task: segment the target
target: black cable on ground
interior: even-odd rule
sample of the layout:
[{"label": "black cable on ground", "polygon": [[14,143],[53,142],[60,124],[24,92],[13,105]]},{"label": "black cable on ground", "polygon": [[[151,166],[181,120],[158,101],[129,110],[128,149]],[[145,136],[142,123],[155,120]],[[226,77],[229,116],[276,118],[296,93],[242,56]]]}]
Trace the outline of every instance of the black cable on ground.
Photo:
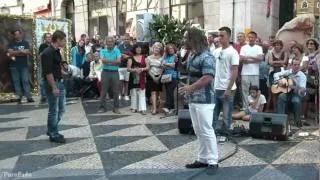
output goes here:
[{"label": "black cable on ground", "polygon": [[[238,142],[237,142],[231,137],[250,137],[248,132],[238,132],[229,136],[228,135],[229,141],[229,142],[233,142],[231,143],[235,144],[235,147],[233,151],[221,159],[219,159],[218,163],[220,163],[230,158],[236,154],[239,150],[239,147]],[[200,171],[188,178],[187,180],[191,180],[195,178],[201,174],[207,171],[207,169],[204,169]],[[287,141],[296,142],[301,142],[305,140],[308,140],[307,137],[299,137],[301,138],[296,137],[293,139]],[[299,131],[299,130],[297,131],[292,133],[290,136],[292,136]],[[314,140],[317,138],[313,137],[312,140]]]}]

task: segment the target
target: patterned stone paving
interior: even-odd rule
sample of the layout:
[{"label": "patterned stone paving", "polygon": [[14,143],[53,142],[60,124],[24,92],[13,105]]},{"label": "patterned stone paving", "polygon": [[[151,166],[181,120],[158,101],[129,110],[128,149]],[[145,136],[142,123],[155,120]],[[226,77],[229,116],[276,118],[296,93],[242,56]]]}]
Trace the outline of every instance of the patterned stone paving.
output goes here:
[{"label": "patterned stone paving", "polygon": [[[237,153],[233,156],[220,163],[219,171],[214,175],[209,175],[203,170],[189,170],[184,168],[185,164],[191,162],[196,158],[198,143],[195,136],[178,134],[176,117],[161,118],[160,114],[155,116],[149,115],[144,116],[137,113],[131,113],[128,107],[129,102],[121,102],[121,115],[116,115],[109,111],[102,114],[97,114],[97,100],[82,101],[73,99],[68,101],[66,113],[61,123],[60,130],[67,140],[67,144],[58,144],[50,143],[46,135],[46,127],[47,105],[41,106],[35,104],[25,104],[18,106],[14,103],[8,104],[0,104],[0,179],[26,179],[53,180],[57,179],[78,180],[103,180],[107,179],[116,180],[125,180],[129,179],[138,180],[150,179],[155,180],[200,180],[213,179],[238,180],[319,180],[320,152],[320,142],[316,140],[291,140],[286,142],[256,139],[248,137],[233,138],[239,144]],[[220,158],[224,158],[235,150],[236,144],[229,142],[218,144]],[[111,101],[108,106],[111,110]]]}]

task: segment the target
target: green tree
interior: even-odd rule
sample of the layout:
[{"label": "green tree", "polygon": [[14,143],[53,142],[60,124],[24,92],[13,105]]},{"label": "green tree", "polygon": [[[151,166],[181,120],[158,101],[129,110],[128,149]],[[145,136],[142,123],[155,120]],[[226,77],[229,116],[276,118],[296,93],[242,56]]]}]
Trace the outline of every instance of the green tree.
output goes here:
[{"label": "green tree", "polygon": [[182,43],[184,32],[185,32],[188,25],[186,20],[185,19],[182,23],[180,20],[174,18],[167,15],[153,15],[153,22],[149,22],[149,28],[151,36],[153,41],[155,40],[160,42],[164,44],[171,43],[175,43],[173,44],[179,45]]}]

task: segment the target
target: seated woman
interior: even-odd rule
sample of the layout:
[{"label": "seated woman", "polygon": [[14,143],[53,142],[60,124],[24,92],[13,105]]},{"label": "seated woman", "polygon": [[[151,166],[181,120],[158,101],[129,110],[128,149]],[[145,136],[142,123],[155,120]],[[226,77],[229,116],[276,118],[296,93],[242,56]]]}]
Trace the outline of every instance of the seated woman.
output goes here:
[{"label": "seated woman", "polygon": [[232,118],[237,120],[241,119],[246,121],[250,121],[251,115],[254,112],[262,112],[265,104],[266,104],[266,99],[264,95],[262,94],[261,93],[257,86],[250,86],[249,91],[250,95],[248,96],[249,106],[245,111],[241,111],[232,115]]},{"label": "seated woman", "polygon": [[[99,52],[94,52],[96,53],[92,54],[89,58],[88,55],[92,53],[87,54],[87,59],[89,63],[89,71],[87,77],[84,72],[84,77],[86,77],[85,81],[87,86],[84,90],[86,90],[82,93],[85,93],[91,90],[95,93],[96,97],[98,97],[100,96],[101,88],[101,78],[102,66],[102,62],[100,61],[100,57]],[[89,59],[91,60],[88,60]]]}]

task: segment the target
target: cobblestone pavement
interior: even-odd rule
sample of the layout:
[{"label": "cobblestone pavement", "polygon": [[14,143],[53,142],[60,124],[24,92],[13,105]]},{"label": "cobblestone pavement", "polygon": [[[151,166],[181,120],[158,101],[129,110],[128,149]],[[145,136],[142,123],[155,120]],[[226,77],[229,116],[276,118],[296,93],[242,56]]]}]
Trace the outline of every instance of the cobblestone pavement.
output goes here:
[{"label": "cobblestone pavement", "polygon": [[[176,117],[161,118],[160,114],[155,116],[149,115],[144,116],[137,113],[131,113],[128,107],[129,102],[122,102],[121,115],[115,115],[109,111],[103,114],[97,114],[97,102],[93,100],[88,101],[72,100],[67,103],[66,113],[60,125],[61,133],[65,135],[67,144],[58,144],[50,143],[46,135],[46,127],[47,105],[39,106],[35,104],[24,104],[19,106],[14,103],[8,104],[0,104],[0,179],[36,179],[99,180],[109,179],[113,180],[151,180],[204,180],[208,179],[241,180],[319,180],[320,152],[320,144],[318,140],[292,139],[288,141],[277,141],[253,139],[249,137],[239,137],[234,139],[238,144],[238,153],[220,163],[219,171],[214,175],[209,175],[203,170],[188,170],[184,168],[185,164],[191,162],[196,158],[197,150],[197,141],[195,136],[178,134]],[[226,157],[234,151],[236,147],[235,143],[227,142],[218,145],[220,159]],[[311,133],[320,133],[314,129]]]}]

